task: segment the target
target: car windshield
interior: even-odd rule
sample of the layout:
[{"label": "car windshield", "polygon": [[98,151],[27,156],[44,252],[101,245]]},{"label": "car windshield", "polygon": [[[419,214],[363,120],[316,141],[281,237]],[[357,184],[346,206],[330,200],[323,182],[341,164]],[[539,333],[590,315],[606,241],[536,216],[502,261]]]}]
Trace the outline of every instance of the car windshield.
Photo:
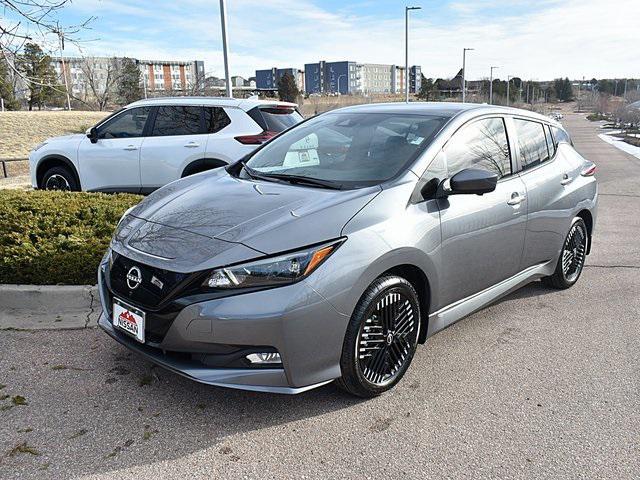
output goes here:
[{"label": "car windshield", "polygon": [[307,179],[319,180],[327,186],[329,182],[342,187],[357,187],[377,184],[394,177],[407,167],[409,163],[419,155],[439,131],[449,118],[444,116],[394,113],[341,113],[337,112],[320,115],[288,131],[267,144],[250,158],[241,174],[245,177],[258,176],[264,179],[276,177],[280,181],[295,177],[299,181]]}]

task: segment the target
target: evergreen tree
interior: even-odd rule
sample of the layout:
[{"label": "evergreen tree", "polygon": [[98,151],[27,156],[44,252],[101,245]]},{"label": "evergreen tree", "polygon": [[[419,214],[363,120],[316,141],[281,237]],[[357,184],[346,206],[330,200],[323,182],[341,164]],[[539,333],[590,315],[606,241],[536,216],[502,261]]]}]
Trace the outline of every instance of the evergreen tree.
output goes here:
[{"label": "evergreen tree", "polygon": [[288,71],[278,80],[278,94],[281,101],[291,102],[295,103],[299,95],[299,90],[294,78]]},{"label": "evergreen tree", "polygon": [[135,61],[129,58],[124,58],[120,66],[120,74],[117,87],[119,100],[124,104],[128,104],[133,102],[142,98],[143,94],[141,86],[141,73]]},{"label": "evergreen tree", "polygon": [[27,43],[24,48],[24,52],[19,57],[19,68],[27,78],[29,90],[29,99],[28,99],[29,111],[36,105],[40,110],[47,101],[55,101],[60,95],[59,88],[56,81],[56,74],[55,70],[51,64],[52,58],[48,55],[46,55],[38,45],[33,43]]},{"label": "evergreen tree", "polygon": [[434,82],[433,78],[426,78],[422,73],[421,83],[421,87],[419,92],[417,96],[420,99],[428,101],[438,99],[439,95],[438,89],[435,82]]},{"label": "evergreen tree", "polygon": [[4,59],[0,59],[0,96],[3,100],[4,108],[8,110],[17,110],[20,106],[19,101],[15,97],[14,87],[11,76],[9,74],[9,67]]}]

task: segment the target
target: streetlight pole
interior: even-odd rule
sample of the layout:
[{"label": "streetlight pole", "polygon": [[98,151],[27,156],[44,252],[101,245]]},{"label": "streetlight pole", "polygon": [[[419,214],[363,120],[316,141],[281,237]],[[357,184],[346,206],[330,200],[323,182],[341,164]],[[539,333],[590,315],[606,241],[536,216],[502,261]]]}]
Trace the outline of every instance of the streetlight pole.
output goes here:
[{"label": "streetlight pole", "polygon": [[409,54],[409,10],[418,10],[423,7],[417,6],[405,6],[405,100],[407,104],[409,101],[409,62],[408,58]]},{"label": "streetlight pole", "polygon": [[60,56],[61,66],[61,70],[63,77],[65,86],[65,90],[67,102],[67,107],[68,111],[71,111],[69,88],[66,71],[65,61],[63,56],[64,42],[64,33],[58,28],[56,32],[58,37],[59,42]]},{"label": "streetlight pole", "polygon": [[474,50],[474,48],[463,48],[463,58],[462,79],[462,103],[465,103],[466,95],[466,52]]},{"label": "streetlight pole", "polygon": [[490,79],[489,98],[489,104],[492,104],[493,98],[493,70],[496,69],[501,68],[498,66],[491,66],[490,69]]},{"label": "streetlight pole", "polygon": [[508,108],[510,101],[510,79],[512,78],[509,74],[507,77],[507,82],[506,105]]},{"label": "streetlight pole", "polygon": [[227,29],[226,0],[220,0],[220,11],[222,31],[223,54],[224,60],[225,79],[226,89],[226,95],[231,98],[233,97],[231,81],[229,69],[228,56],[228,44]]}]

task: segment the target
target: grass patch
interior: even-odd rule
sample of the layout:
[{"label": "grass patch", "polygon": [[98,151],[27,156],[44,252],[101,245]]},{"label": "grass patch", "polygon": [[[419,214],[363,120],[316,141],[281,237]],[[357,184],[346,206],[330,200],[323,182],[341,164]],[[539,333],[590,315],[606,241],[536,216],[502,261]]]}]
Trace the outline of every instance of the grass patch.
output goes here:
[{"label": "grass patch", "polygon": [[12,397],[12,403],[16,406],[24,406],[28,405],[28,402],[27,402],[25,397],[20,395],[15,395],[17,396]]},{"label": "grass patch", "polygon": [[52,285],[56,284],[75,285],[95,284],[98,265],[107,248],[118,220],[127,208],[138,203],[142,197],[128,194],[108,195],[104,194],[37,191],[0,190],[0,283]]}]

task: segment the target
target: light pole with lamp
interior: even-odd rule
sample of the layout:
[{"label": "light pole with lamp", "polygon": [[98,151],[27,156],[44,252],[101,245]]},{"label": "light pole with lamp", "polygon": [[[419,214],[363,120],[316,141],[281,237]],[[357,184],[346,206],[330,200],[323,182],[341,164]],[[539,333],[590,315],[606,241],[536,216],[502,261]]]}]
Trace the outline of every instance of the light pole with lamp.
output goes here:
[{"label": "light pole with lamp", "polygon": [[463,48],[463,58],[462,79],[462,103],[465,103],[466,95],[466,52],[474,50],[474,48]]},{"label": "light pole with lamp", "polygon": [[492,104],[493,98],[493,70],[496,69],[501,68],[498,66],[491,66],[490,69],[490,77],[489,100],[489,104]]},{"label": "light pole with lamp", "polygon": [[508,75],[507,78],[507,87],[506,94],[507,98],[506,101],[506,105],[508,108],[510,101],[510,80],[512,77]]},{"label": "light pole with lamp", "polygon": [[220,11],[222,31],[223,54],[224,60],[225,79],[226,89],[226,95],[231,98],[233,97],[231,81],[229,69],[228,56],[228,42],[227,29],[226,0],[220,0]]},{"label": "light pole with lamp", "polygon": [[423,7],[417,6],[405,6],[405,100],[407,104],[409,101],[409,63],[408,59],[409,51],[409,11],[414,10],[419,10]]}]

